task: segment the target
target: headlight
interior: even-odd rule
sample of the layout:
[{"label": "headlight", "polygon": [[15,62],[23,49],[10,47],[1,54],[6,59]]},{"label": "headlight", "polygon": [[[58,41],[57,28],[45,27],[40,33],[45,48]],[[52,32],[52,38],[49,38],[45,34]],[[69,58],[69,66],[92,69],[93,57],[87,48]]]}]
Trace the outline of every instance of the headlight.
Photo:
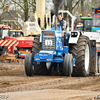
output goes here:
[{"label": "headlight", "polygon": [[37,60],[41,60],[38,58],[34,59]]},{"label": "headlight", "polygon": [[71,32],[71,37],[77,37],[78,33],[76,32]]},{"label": "headlight", "polygon": [[51,61],[51,59],[46,59],[47,61]]}]

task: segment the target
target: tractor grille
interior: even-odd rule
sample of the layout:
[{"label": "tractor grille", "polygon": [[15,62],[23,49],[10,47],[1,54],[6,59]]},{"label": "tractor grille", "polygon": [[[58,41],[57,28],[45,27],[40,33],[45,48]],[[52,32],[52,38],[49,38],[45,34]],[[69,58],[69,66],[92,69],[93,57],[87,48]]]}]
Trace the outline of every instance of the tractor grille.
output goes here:
[{"label": "tractor grille", "polygon": [[[48,32],[46,36],[46,33],[44,34],[43,39],[43,49],[48,49],[55,50],[55,37],[54,32]],[[51,43],[45,43],[49,41],[53,43],[49,44]],[[52,35],[52,36],[51,37],[51,35]],[[48,44],[50,45],[47,45]]]}]

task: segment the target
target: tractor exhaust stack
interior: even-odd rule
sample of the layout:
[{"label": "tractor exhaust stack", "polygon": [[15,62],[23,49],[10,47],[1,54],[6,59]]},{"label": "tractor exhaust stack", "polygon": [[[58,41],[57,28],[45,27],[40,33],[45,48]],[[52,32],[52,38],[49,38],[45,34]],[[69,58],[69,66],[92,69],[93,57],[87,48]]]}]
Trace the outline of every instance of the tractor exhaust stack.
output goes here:
[{"label": "tractor exhaust stack", "polygon": [[55,19],[55,30],[57,30],[57,22],[58,18],[57,20],[58,12],[60,8],[64,3],[64,0],[54,0],[55,13],[56,18]]},{"label": "tractor exhaust stack", "polygon": [[57,22],[58,20],[56,15],[55,22],[55,30],[57,30]]}]

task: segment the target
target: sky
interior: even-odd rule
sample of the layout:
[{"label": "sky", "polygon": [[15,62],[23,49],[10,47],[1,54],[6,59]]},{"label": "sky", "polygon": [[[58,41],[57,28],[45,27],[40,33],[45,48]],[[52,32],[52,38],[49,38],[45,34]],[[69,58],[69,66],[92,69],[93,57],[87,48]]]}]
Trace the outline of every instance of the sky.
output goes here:
[{"label": "sky", "polygon": [[52,8],[53,10],[53,5],[52,0],[46,0],[46,12],[51,10]]}]

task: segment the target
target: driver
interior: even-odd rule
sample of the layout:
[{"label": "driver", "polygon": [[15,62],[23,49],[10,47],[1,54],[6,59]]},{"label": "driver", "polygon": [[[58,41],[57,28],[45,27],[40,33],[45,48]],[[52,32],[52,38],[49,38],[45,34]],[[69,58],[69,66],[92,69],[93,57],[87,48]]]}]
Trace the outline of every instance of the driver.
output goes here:
[{"label": "driver", "polygon": [[62,17],[62,13],[59,13],[58,16],[58,23],[61,25],[62,31],[66,31],[67,29],[67,23],[65,19],[63,18]]}]

